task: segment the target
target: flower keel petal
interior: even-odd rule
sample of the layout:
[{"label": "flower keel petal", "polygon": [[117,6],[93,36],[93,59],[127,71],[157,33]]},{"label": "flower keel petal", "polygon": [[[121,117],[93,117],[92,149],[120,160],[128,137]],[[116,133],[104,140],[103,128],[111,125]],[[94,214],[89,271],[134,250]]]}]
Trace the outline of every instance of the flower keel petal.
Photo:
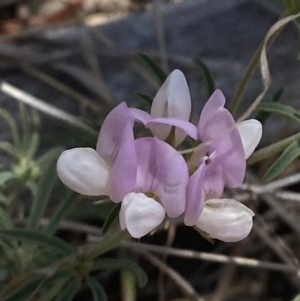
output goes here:
[{"label": "flower keel petal", "polygon": [[75,148],[63,152],[60,156],[57,163],[57,172],[62,182],[67,186],[73,190],[84,195],[92,196],[103,195],[108,195],[108,184],[110,169],[106,162],[104,161],[94,149],[88,148]]},{"label": "flower keel petal", "polygon": [[153,199],[148,197],[142,193],[130,193],[123,198],[120,214],[120,219],[121,227],[124,231],[125,227],[133,238],[139,238],[147,234],[153,230],[163,222],[165,215],[165,211],[161,204],[160,204]]},{"label": "flower keel petal", "polygon": [[205,204],[204,208],[198,220],[195,225],[197,227],[211,235],[214,238],[227,242],[235,242],[244,239],[250,232],[252,228],[253,223],[251,218],[255,215],[251,210],[242,204],[232,199],[209,199]]}]

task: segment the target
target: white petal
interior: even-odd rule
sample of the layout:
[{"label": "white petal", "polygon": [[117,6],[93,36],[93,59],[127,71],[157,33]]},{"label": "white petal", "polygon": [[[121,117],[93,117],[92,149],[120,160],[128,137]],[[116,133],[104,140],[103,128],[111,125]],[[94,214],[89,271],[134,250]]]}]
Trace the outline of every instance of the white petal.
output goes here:
[{"label": "white petal", "polygon": [[[188,121],[190,117],[191,111],[191,100],[188,86],[184,74],[179,70],[174,70],[168,77],[157,93],[153,101],[151,109],[151,116],[156,117],[170,117],[177,118]],[[166,139],[170,132],[172,126],[164,125],[160,125],[155,127],[152,131],[155,136],[162,140]],[[187,136],[182,130],[176,129],[176,139],[178,145]]]},{"label": "white petal", "polygon": [[227,242],[235,242],[244,239],[250,232],[252,228],[253,223],[251,218],[255,215],[251,210],[242,204],[232,199],[210,199],[206,201],[204,209],[195,225],[197,227],[211,235],[214,238]]},{"label": "white petal", "polygon": [[57,163],[57,172],[62,182],[71,189],[81,194],[91,196],[104,195],[108,195],[108,182],[110,169],[106,162],[104,161],[94,149],[88,148],[76,148],[62,152]]},{"label": "white petal", "polygon": [[254,119],[250,119],[237,124],[237,127],[241,138],[245,153],[246,159],[248,159],[252,154],[259,143],[261,139],[262,135],[262,125],[258,120]]},{"label": "white petal", "polygon": [[127,228],[127,229],[131,236],[135,238],[139,238],[147,234],[153,230],[159,225],[161,224],[164,219],[165,215],[165,211],[162,205],[153,199],[148,197],[142,193],[130,193],[125,196],[122,202],[121,208],[119,216],[121,229],[123,230]]}]

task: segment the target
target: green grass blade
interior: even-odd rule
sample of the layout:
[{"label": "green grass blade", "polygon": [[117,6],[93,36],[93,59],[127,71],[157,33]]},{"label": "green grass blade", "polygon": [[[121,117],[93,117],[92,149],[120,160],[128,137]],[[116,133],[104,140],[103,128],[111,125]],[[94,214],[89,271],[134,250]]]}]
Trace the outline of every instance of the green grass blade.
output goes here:
[{"label": "green grass blade", "polygon": [[21,154],[19,152],[17,147],[8,142],[4,141],[0,141],[0,151],[4,151],[6,153],[10,155],[15,159],[17,159],[21,157]]},{"label": "green grass blade", "polygon": [[75,204],[76,203],[74,199],[75,197],[75,193],[73,192],[69,192],[67,196],[61,201],[53,216],[52,216],[48,225],[45,229],[45,233],[47,234],[51,234],[55,233],[58,227],[61,220],[71,211]]},{"label": "green grass blade", "polygon": [[204,83],[207,97],[208,98],[212,95],[215,90],[215,84],[214,79],[209,69],[205,63],[198,59],[194,59],[194,62],[198,70],[199,71]]},{"label": "green grass blade", "polygon": [[64,149],[61,147],[55,147],[50,150],[36,160],[37,165],[43,170],[47,169],[49,167],[49,163],[56,161],[61,153],[62,153]]},{"label": "green grass blade", "polygon": [[299,295],[295,297],[292,301],[300,301],[300,295]]},{"label": "green grass blade", "polygon": [[263,183],[269,182],[270,181],[280,174],[286,167],[298,157],[300,156],[300,142],[299,140],[294,142],[287,148],[267,171],[263,177],[262,179]]},{"label": "green grass blade", "polygon": [[56,237],[37,231],[32,231],[24,229],[6,229],[8,230],[1,229],[0,232],[0,236],[5,237],[9,239],[14,239],[20,241],[34,243],[36,244],[45,246],[59,254],[63,256],[68,256],[72,254],[74,250],[73,249],[73,248],[62,240]]},{"label": "green grass blade", "polygon": [[152,97],[148,95],[143,93],[138,92],[134,94],[138,97],[136,98],[138,98],[144,102],[145,102],[149,105],[151,106],[153,101],[153,98]]},{"label": "green grass blade", "polygon": [[300,112],[299,112],[292,107],[287,105],[282,104],[280,103],[269,102],[267,103],[263,103],[259,105],[258,104],[257,110],[276,114],[287,117],[296,121],[299,123],[300,123]]},{"label": "green grass blade", "polygon": [[20,135],[18,130],[17,125],[14,119],[10,113],[7,113],[9,112],[5,110],[0,108],[0,118],[2,118],[7,124],[9,128],[13,141],[13,142],[16,147],[20,147]]},{"label": "green grass blade", "polygon": [[2,208],[0,206],[0,224],[2,227],[0,228],[9,229],[13,228],[13,224],[9,216],[6,211]]},{"label": "green grass blade", "polygon": [[0,173],[0,186],[2,186],[8,181],[15,178],[14,174],[10,171],[4,171]]},{"label": "green grass blade", "polygon": [[68,284],[63,291],[60,292],[60,294],[56,300],[57,301],[69,301],[73,300],[73,299],[80,288],[81,284],[81,280],[78,276]]},{"label": "green grass blade", "polygon": [[39,182],[37,192],[32,204],[29,217],[28,219],[27,228],[33,230],[38,229],[40,220],[43,215],[47,205],[53,189],[55,182],[57,178],[56,165],[56,161],[54,164],[52,161],[52,164],[45,172]]},{"label": "green grass blade", "polygon": [[93,270],[97,270],[105,268],[106,269],[111,269],[124,270],[122,269],[128,270],[135,274],[136,277],[138,281],[140,287],[142,287],[147,283],[148,279],[147,275],[141,267],[135,263],[129,260],[123,259],[98,259],[93,262]]},{"label": "green grass blade", "polygon": [[[263,125],[270,116],[271,116],[271,112],[267,112],[263,111],[261,112],[259,112],[255,118],[255,119],[259,120]],[[284,90],[284,88],[280,88],[280,89],[276,91],[274,95],[272,96],[271,101],[275,103],[280,101],[282,97]]]},{"label": "green grass blade", "polygon": [[40,301],[51,301],[59,295],[60,295],[61,291],[63,291],[64,287],[66,287],[67,283],[75,276],[74,271],[70,270],[71,271],[64,272],[62,275],[58,273],[51,278],[52,279],[48,281],[54,284],[53,285],[39,300]]},{"label": "green grass blade", "polygon": [[140,61],[152,75],[156,78],[160,85],[162,85],[166,79],[167,78],[167,74],[165,72],[156,61],[149,56],[143,53],[137,53],[137,56]]},{"label": "green grass blade", "polygon": [[121,210],[121,206],[120,204],[116,204],[110,212],[107,218],[104,223],[102,230],[102,233],[104,236],[115,223],[117,220],[119,216],[120,208]]},{"label": "green grass blade", "polygon": [[26,299],[31,297],[33,292],[34,292],[41,288],[45,282],[45,276],[41,276],[41,277],[36,278],[27,282],[27,283],[18,289],[7,296],[3,298],[1,298],[1,301],[25,301]]},{"label": "green grass blade", "polygon": [[93,296],[93,300],[96,301],[108,301],[107,296],[104,289],[96,279],[92,277],[90,277],[87,279],[87,283],[92,292]]}]

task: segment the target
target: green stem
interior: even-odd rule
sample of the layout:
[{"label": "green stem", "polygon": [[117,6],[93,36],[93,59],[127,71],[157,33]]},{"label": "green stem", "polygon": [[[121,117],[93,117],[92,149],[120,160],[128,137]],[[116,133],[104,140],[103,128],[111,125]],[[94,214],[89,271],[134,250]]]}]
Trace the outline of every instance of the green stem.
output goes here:
[{"label": "green stem", "polygon": [[257,151],[247,160],[247,165],[251,165],[274,155],[282,151],[289,145],[295,141],[300,139],[300,132],[296,134],[291,136],[278,142]]},{"label": "green stem", "polygon": [[[247,88],[248,83],[252,77],[258,66],[260,59],[261,52],[264,44],[264,40],[259,46],[253,55],[242,78],[239,83],[234,95],[229,105],[229,111],[233,114],[235,113],[245,92],[246,86]],[[275,33],[273,35],[269,40],[267,44],[267,49],[270,47],[280,33],[284,27],[283,27]]]},{"label": "green stem", "polygon": [[122,241],[124,239],[128,236],[128,232],[126,231],[119,231],[117,232],[106,239],[102,241],[97,245],[92,247],[88,250],[86,250],[84,255],[85,259],[91,260],[108,251],[113,249],[119,245]]}]

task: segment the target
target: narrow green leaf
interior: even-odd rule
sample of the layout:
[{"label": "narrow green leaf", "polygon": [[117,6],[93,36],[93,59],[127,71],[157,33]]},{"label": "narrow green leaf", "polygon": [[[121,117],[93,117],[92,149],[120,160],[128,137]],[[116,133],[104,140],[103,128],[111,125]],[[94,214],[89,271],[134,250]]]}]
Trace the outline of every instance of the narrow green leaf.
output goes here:
[{"label": "narrow green leaf", "polygon": [[7,265],[8,266],[3,266],[3,264],[0,268],[0,282],[9,281],[12,275],[11,267]]},{"label": "narrow green leaf", "polygon": [[87,283],[93,294],[93,300],[96,301],[108,301],[107,296],[104,289],[96,279],[92,277],[90,277],[87,279]]},{"label": "narrow green leaf", "polygon": [[167,75],[165,72],[156,61],[147,55],[143,53],[137,53],[137,55],[139,59],[152,75],[156,76],[155,77],[161,85],[163,84],[167,77]]},{"label": "narrow green leaf", "polygon": [[15,249],[6,242],[2,240],[0,240],[0,252],[1,256],[2,254],[6,256],[8,258],[13,262],[16,264],[16,260],[17,261],[15,257],[16,256]]},{"label": "narrow green leaf", "polygon": [[7,110],[3,109],[0,108],[0,116],[7,124],[10,130],[11,135],[15,146],[18,147],[20,146],[20,137],[16,122],[12,116]]},{"label": "narrow green leaf", "polygon": [[27,181],[25,185],[26,185],[26,186],[31,192],[34,197],[36,197],[36,196],[38,189],[38,185],[35,181],[31,180],[33,181]]},{"label": "narrow green leaf", "polygon": [[205,63],[198,59],[194,59],[194,62],[203,80],[203,82],[205,86],[207,97],[208,98],[212,95],[215,90],[215,85],[213,77],[209,69]]},{"label": "narrow green leaf", "polygon": [[60,203],[54,214],[50,220],[49,224],[48,225],[45,229],[45,233],[50,234],[51,234],[55,233],[58,227],[61,220],[69,213],[76,203],[74,199],[75,197],[75,193],[71,191],[68,194]]},{"label": "narrow green leaf", "polygon": [[251,165],[265,159],[270,157],[283,151],[292,143],[300,139],[300,133],[298,133],[279,141],[274,143],[255,152],[247,161],[247,165]]},{"label": "narrow green leaf", "polygon": [[4,185],[6,182],[14,178],[15,177],[13,173],[10,171],[4,171],[0,173],[0,186]]},{"label": "narrow green leaf", "polygon": [[26,153],[27,157],[32,159],[37,151],[40,144],[40,136],[38,132],[34,132],[29,139],[28,143],[27,144],[27,151]]},{"label": "narrow green leaf", "polygon": [[0,236],[2,236],[6,237],[10,239],[15,239],[19,241],[22,241],[34,243],[43,245],[64,256],[68,256],[72,254],[73,250],[71,246],[66,243],[62,240],[56,237],[48,235],[44,233],[37,231],[32,231],[24,229],[15,229],[5,230],[1,229],[0,232]]},{"label": "narrow green leaf", "polygon": [[121,204],[116,204],[110,212],[104,223],[102,230],[102,234],[105,235],[113,225],[114,225],[118,218],[121,207]]},{"label": "narrow green leaf", "polygon": [[300,301],[300,295],[299,295],[295,297],[292,301]]},{"label": "narrow green leaf", "polygon": [[37,229],[39,226],[39,222],[44,213],[53,189],[55,182],[57,178],[56,163],[52,163],[49,168],[45,172],[40,180],[38,187],[37,192],[32,204],[27,224],[27,228],[33,230]]},{"label": "narrow green leaf", "polygon": [[22,102],[19,101],[18,103],[21,120],[22,140],[22,145],[25,146],[25,150],[26,148],[27,150],[28,142],[30,139],[31,134],[30,131],[30,125],[29,118],[26,105]]},{"label": "narrow green leaf", "polygon": [[77,276],[75,279],[70,282],[60,294],[56,301],[69,301],[73,300],[73,299],[80,288],[81,284],[81,279]]},{"label": "narrow green leaf", "polygon": [[5,211],[4,209],[0,207],[0,224],[3,228],[8,229],[12,228],[13,226],[12,222],[9,216]]},{"label": "narrow green leaf", "polygon": [[63,151],[64,149],[61,147],[56,147],[54,148],[53,148],[42,156],[37,159],[36,162],[38,166],[39,166],[41,170],[47,169],[49,162],[52,162],[56,160]]},{"label": "narrow green leaf", "polygon": [[300,123],[300,112],[299,112],[292,107],[290,106],[279,103],[268,102],[266,103],[260,103],[262,104],[258,105],[257,110],[261,110],[262,111],[276,114],[284,116],[292,119]]},{"label": "narrow green leaf", "polygon": [[46,278],[45,276],[41,276],[41,277],[36,278],[27,282],[24,286],[20,287],[20,288],[9,295],[7,297],[1,298],[1,301],[25,301],[26,299],[31,297],[33,292],[34,292],[41,288],[45,282]]},{"label": "narrow green leaf", "polygon": [[280,156],[275,162],[267,171],[261,180],[265,183],[270,181],[278,175],[292,162],[298,157],[300,156],[300,140],[293,142]]},{"label": "narrow green leaf", "polygon": [[1,150],[10,155],[15,159],[16,159],[20,158],[20,154],[17,147],[16,147],[10,143],[5,141],[0,141],[0,150]]},{"label": "narrow green leaf", "polygon": [[93,262],[93,269],[91,270],[107,269],[114,269],[121,270],[125,269],[130,271],[134,273],[137,278],[140,287],[142,287],[147,283],[148,279],[147,275],[141,267],[135,263],[129,260],[123,259],[98,259]]},{"label": "narrow green leaf", "polygon": [[152,97],[148,95],[143,93],[138,92],[134,94],[141,100],[144,101],[151,106],[153,101],[153,98]]},{"label": "narrow green leaf", "polygon": [[48,281],[51,282],[50,285],[53,283],[53,286],[38,300],[41,301],[53,301],[53,299],[57,297],[70,280],[75,276],[74,271],[70,270],[70,271],[65,272],[62,274],[58,273],[51,278],[52,279]]},{"label": "narrow green leaf", "polygon": [[[259,120],[263,125],[266,121],[271,115],[271,113],[269,112],[261,111],[263,112],[259,112],[255,118],[255,119]],[[274,95],[272,96],[271,101],[275,103],[280,101],[282,97],[284,90],[284,88],[280,88],[280,89],[276,91]]]},{"label": "narrow green leaf", "polygon": [[39,110],[33,109],[35,108],[31,108],[31,114],[32,126],[32,130],[39,131],[41,126],[41,120],[40,115],[38,111]]}]

